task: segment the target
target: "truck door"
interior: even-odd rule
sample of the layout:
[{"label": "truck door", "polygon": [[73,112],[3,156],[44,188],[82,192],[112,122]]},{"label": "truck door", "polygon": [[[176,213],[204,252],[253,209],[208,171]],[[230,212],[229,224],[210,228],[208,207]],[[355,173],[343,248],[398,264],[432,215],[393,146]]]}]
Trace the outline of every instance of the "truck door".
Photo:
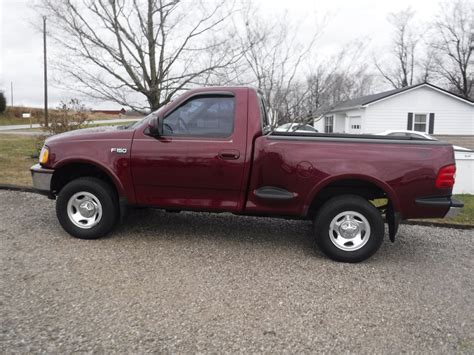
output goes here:
[{"label": "truck door", "polygon": [[242,188],[247,142],[247,95],[240,90],[214,93],[197,93],[180,102],[166,112],[164,116],[163,136],[157,138],[148,136],[142,132],[136,132],[132,149],[132,173],[138,203],[167,208],[184,208],[188,209],[238,211],[241,203],[240,197]]}]

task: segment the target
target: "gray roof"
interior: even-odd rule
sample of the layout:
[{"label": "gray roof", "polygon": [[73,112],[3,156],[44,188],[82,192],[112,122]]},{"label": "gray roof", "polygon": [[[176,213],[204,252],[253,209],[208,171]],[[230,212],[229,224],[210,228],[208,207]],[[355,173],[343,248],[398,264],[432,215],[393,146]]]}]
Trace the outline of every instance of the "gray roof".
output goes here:
[{"label": "gray roof", "polygon": [[388,97],[417,87],[426,85],[435,89],[442,91],[446,93],[457,97],[468,102],[473,103],[469,100],[449,92],[443,89],[428,83],[422,83],[405,87],[374,94],[352,99],[347,100],[337,103],[334,107],[329,110],[329,112],[342,111],[351,108],[357,108],[377,101]]}]

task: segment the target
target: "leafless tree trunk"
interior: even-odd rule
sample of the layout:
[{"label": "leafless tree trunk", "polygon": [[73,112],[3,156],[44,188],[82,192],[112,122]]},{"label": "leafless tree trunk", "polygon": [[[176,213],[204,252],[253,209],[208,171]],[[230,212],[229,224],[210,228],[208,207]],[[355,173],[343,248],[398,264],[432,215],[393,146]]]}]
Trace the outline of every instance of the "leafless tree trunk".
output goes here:
[{"label": "leafless tree trunk", "polygon": [[394,26],[395,34],[393,45],[393,54],[395,58],[395,63],[381,64],[379,60],[374,57],[374,62],[375,66],[384,79],[395,88],[405,87],[413,84],[415,68],[415,53],[418,42],[418,37],[413,31],[411,23],[415,13],[409,8],[400,12],[390,14],[388,20]]},{"label": "leafless tree trunk", "polygon": [[228,29],[229,19],[233,12],[232,7],[224,0],[209,1],[195,0],[188,2],[177,0],[42,0],[39,11],[48,17],[51,25],[50,35],[55,39],[60,59],[58,63],[63,80],[66,75],[75,89],[94,97],[113,101],[140,111],[154,110],[169,102],[176,93],[195,83],[205,81],[211,75],[239,59],[241,55],[240,47],[236,46],[229,39],[232,35]]},{"label": "leafless tree trunk", "polygon": [[435,54],[435,72],[447,82],[451,90],[466,98],[470,98],[474,97],[473,89],[473,70],[474,64],[472,58],[472,53],[474,46],[474,6],[472,2],[461,0],[457,0],[453,2],[447,2],[441,5],[440,13],[433,25],[434,31],[433,41],[431,42],[431,46]]}]

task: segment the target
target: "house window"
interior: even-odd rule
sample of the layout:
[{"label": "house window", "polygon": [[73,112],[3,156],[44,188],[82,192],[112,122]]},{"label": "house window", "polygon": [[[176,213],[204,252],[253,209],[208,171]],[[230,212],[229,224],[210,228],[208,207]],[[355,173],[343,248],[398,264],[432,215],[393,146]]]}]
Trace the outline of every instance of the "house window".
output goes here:
[{"label": "house window", "polygon": [[413,127],[413,131],[423,132],[426,133],[427,131],[427,114],[414,114]]},{"label": "house window", "polygon": [[327,133],[333,133],[334,123],[334,117],[332,116],[327,116],[325,117],[324,126],[324,132]]}]

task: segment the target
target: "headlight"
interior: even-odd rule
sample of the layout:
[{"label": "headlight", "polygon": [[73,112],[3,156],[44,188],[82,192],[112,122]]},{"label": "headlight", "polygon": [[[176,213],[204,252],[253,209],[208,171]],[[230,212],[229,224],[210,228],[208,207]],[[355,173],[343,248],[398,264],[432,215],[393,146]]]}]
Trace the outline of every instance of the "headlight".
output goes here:
[{"label": "headlight", "polygon": [[49,148],[47,146],[43,146],[43,147],[40,154],[39,159],[39,163],[42,164],[46,164],[48,162],[49,156]]}]

